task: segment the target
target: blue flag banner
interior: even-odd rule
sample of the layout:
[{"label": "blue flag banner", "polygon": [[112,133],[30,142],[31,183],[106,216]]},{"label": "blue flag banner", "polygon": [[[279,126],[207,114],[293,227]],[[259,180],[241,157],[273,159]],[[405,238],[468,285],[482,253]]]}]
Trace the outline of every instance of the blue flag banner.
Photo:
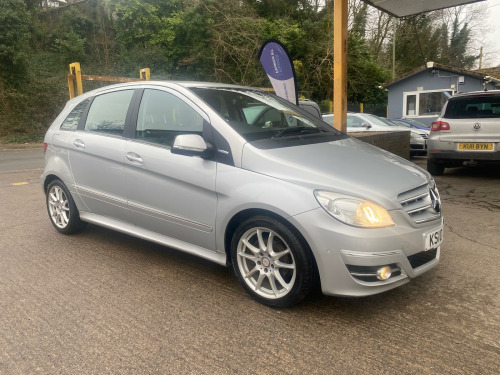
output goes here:
[{"label": "blue flag banner", "polygon": [[270,80],[276,95],[298,105],[298,95],[295,74],[291,59],[285,46],[278,41],[272,39],[265,42],[261,48],[259,56],[259,59],[264,69]]}]

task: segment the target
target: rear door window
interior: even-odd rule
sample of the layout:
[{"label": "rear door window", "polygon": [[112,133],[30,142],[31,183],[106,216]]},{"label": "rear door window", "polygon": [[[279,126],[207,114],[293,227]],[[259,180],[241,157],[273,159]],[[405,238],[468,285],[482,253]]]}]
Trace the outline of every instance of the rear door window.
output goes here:
[{"label": "rear door window", "polygon": [[466,97],[458,97],[450,99],[446,108],[444,117],[452,119],[479,118],[500,118],[500,95],[488,94],[480,95]]},{"label": "rear door window", "polygon": [[86,131],[97,132],[118,135],[122,135],[125,123],[127,113],[134,91],[135,90],[124,90],[103,94],[95,97],[90,107],[87,117],[85,128]]}]

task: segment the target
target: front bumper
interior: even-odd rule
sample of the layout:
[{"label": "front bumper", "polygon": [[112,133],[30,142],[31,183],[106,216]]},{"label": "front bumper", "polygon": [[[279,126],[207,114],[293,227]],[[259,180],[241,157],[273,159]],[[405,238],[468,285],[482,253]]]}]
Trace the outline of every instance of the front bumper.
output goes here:
[{"label": "front bumper", "polygon": [[[366,229],[351,227],[341,223],[329,216],[322,208],[314,210],[295,216],[289,219],[304,235],[312,250],[319,270],[323,294],[329,295],[352,296],[364,296],[376,294],[395,288],[428,271],[438,264],[440,256],[440,247],[424,252],[424,245],[425,236],[443,226],[443,219],[441,218],[430,223],[419,225],[405,224],[405,213],[401,211],[391,212],[396,223],[394,227],[378,229]],[[390,278],[382,281],[372,276],[363,276],[374,272],[378,267],[391,266],[394,272]]]},{"label": "front bumper", "polygon": [[410,141],[410,151],[412,155],[420,154],[424,155],[427,154],[427,144],[426,139],[422,138],[411,138]]}]

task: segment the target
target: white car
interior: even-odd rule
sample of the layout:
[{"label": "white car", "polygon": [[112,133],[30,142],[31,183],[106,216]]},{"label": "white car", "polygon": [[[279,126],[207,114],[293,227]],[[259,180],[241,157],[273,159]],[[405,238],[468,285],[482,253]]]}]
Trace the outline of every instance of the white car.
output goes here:
[{"label": "white car", "polygon": [[[410,131],[410,155],[425,154],[427,153],[427,142],[429,131],[421,129],[407,127],[402,125],[398,125],[390,120],[375,115],[363,113],[347,113],[347,132],[354,132],[377,131]],[[333,126],[334,114],[327,114],[322,116],[324,121]]]}]

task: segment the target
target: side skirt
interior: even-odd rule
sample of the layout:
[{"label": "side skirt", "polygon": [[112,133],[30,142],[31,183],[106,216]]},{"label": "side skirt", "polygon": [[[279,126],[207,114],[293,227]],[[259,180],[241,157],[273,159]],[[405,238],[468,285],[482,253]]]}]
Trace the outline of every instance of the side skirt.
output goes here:
[{"label": "side skirt", "polygon": [[87,212],[80,212],[80,216],[81,220],[136,237],[179,250],[225,266],[227,265],[226,253],[221,252],[216,252],[182,241],[147,230],[121,221]]}]

